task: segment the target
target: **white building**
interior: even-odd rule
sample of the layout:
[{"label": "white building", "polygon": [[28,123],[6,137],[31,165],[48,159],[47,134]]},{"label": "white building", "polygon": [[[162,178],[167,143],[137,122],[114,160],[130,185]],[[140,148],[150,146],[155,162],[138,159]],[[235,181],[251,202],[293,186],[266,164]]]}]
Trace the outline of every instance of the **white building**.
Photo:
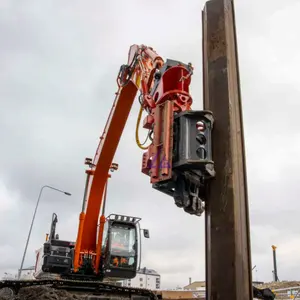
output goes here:
[{"label": "white building", "polygon": [[160,289],[160,275],[154,270],[145,268],[141,268],[137,273],[135,278],[131,279],[124,280],[122,281],[122,285],[128,287],[145,288],[153,290],[157,290]]}]

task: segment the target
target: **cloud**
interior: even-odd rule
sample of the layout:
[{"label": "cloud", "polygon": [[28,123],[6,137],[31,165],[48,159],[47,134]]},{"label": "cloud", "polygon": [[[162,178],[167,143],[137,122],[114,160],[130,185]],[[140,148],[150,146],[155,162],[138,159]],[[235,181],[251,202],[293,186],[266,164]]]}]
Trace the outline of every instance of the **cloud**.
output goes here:
[{"label": "cloud", "polygon": [[[202,109],[202,46],[201,11],[205,1],[152,1],[151,5],[144,1],[63,1],[44,2],[28,0],[20,4],[13,1],[0,1],[0,37],[2,44],[0,51],[0,95],[2,102],[0,113],[0,135],[1,143],[0,218],[5,227],[0,230],[0,253],[8,253],[5,260],[0,261],[0,273],[18,271],[36,201],[41,187],[46,184],[71,192],[71,198],[46,188],[43,193],[30,240],[25,265],[34,265],[35,250],[41,246],[49,229],[52,211],[58,213],[60,238],[75,240],[85,181],[84,157],[93,157],[117,88],[115,80],[121,64],[126,63],[129,46],[134,43],[150,45],[162,56],[192,63],[195,68],[191,88],[195,109]],[[271,244],[277,244],[279,278],[297,279],[297,265],[299,261],[296,251],[299,242],[297,220],[299,205],[299,165],[298,161],[299,145],[298,99],[300,95],[298,70],[299,60],[299,43],[297,36],[299,3],[295,0],[276,1],[236,1],[236,10],[240,67],[245,127],[252,241],[252,262],[258,266],[256,276],[265,281],[272,280],[272,259]],[[135,102],[114,160],[119,163],[119,169],[109,181],[107,211],[140,216],[142,227],[150,229],[151,238],[143,241],[143,265],[155,269],[162,275],[162,287],[185,286],[190,276],[194,280],[205,279],[204,220],[186,214],[174,205],[173,199],[152,189],[148,177],[140,173],[142,151],[135,146],[135,124],[139,106]]]},{"label": "cloud", "polygon": [[0,195],[1,203],[0,210],[0,214],[3,215],[12,211],[17,208],[17,203],[19,200],[19,195],[16,193],[10,194],[9,190],[7,188],[4,183],[0,180]]}]

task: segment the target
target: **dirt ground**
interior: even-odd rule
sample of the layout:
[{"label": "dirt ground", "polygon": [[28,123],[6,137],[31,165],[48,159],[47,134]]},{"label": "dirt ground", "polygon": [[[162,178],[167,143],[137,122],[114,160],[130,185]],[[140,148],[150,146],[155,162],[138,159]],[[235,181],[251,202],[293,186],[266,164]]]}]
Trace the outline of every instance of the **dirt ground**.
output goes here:
[{"label": "dirt ground", "polygon": [[43,286],[34,286],[36,287],[31,287],[23,288],[19,291],[18,295],[12,295],[11,291],[8,290],[4,291],[0,291],[0,300],[89,300],[88,296],[82,296],[71,294],[66,291],[60,290],[56,290],[52,288]]}]

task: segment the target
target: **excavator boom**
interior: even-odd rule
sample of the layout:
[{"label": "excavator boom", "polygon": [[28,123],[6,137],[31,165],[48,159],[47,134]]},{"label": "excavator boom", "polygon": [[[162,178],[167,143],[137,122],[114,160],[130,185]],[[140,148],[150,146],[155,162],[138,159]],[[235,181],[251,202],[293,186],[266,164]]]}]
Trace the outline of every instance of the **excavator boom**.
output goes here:
[{"label": "excavator boom", "polygon": [[[102,203],[102,199],[105,187],[108,177],[109,170],[122,133],[131,108],[137,89],[133,82],[129,82],[125,89],[118,92],[111,112],[107,123],[104,130],[103,134],[100,138],[100,142],[94,159],[92,168],[88,171],[89,181],[87,189],[88,189],[86,197],[88,200],[84,219],[82,226],[82,232],[78,235],[76,247],[76,251],[92,251],[96,249],[96,242],[98,221],[100,210]],[[102,166],[97,166],[99,161]]]}]

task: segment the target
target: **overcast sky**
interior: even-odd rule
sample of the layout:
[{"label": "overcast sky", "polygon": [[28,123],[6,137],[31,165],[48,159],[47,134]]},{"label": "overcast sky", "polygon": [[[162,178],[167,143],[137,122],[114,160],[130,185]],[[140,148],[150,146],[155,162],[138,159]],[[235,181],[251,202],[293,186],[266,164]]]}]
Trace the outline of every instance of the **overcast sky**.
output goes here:
[{"label": "overcast sky", "polygon": [[[49,190],[44,190],[29,246],[25,266],[34,265],[35,250],[41,246],[49,229],[52,212],[58,213],[58,231],[62,239],[75,240],[85,181],[84,157],[93,157],[117,88],[116,79],[120,65],[126,63],[129,47],[133,44],[145,44],[151,46],[163,57],[193,63],[195,68],[191,86],[195,109],[202,109],[202,45],[201,13],[205,0],[124,1],[68,0],[60,1],[0,0],[0,96],[1,100],[0,119],[1,154],[0,159],[0,277],[5,272],[16,273],[20,264],[34,208],[41,186],[47,184],[73,193],[71,197]],[[277,245],[279,280],[300,279],[299,270],[300,229],[299,225],[300,161],[297,157],[300,150],[299,112],[300,81],[299,72],[300,58],[298,33],[300,4],[299,0],[236,0],[237,29],[244,114],[251,223],[252,260],[257,269],[253,274],[253,280],[272,281],[272,244]],[[135,124],[139,105],[135,103],[114,160],[120,167],[109,182],[107,211],[142,216],[142,226],[150,230],[151,238],[143,241],[142,265],[154,269],[161,274],[162,288],[169,288],[187,285],[189,276],[194,280],[205,280],[204,219],[188,215],[175,206],[173,199],[152,189],[148,177],[140,172],[142,153],[135,143]]]}]

